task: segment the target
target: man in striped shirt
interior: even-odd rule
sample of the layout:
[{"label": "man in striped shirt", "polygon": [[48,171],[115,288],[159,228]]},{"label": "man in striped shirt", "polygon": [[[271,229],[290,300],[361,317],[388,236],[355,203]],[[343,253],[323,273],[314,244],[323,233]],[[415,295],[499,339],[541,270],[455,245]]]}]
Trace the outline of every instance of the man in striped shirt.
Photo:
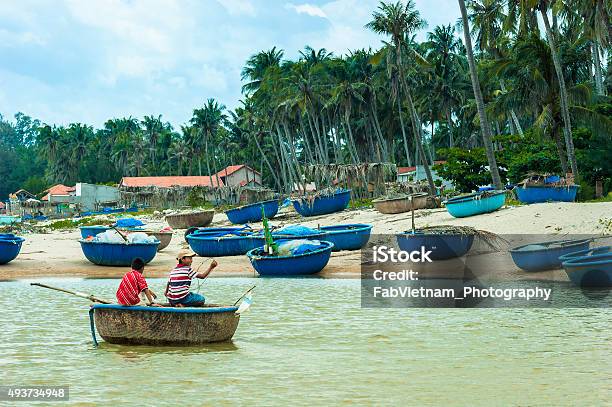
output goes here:
[{"label": "man in striped shirt", "polygon": [[193,307],[202,306],[205,302],[205,297],[200,294],[190,292],[191,283],[193,278],[205,279],[218,264],[214,259],[206,271],[199,273],[191,268],[193,258],[197,254],[189,250],[181,250],[177,256],[178,264],[170,273],[169,280],[166,289],[165,295],[172,306],[181,307]]},{"label": "man in striped shirt", "polygon": [[148,305],[158,305],[153,303],[154,299],[156,296],[148,287],[147,283],[143,276],[145,262],[140,258],[135,258],[131,264],[132,270],[124,275],[116,293],[116,297],[119,304],[124,305],[138,305],[141,301],[140,296],[141,292],[145,294],[148,301]]}]

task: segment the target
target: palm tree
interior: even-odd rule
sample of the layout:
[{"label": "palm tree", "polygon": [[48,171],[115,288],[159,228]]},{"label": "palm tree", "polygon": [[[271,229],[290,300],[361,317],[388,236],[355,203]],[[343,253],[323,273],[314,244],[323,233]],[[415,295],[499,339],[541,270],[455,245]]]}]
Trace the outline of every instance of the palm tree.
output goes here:
[{"label": "palm tree", "polygon": [[465,44],[475,100],[478,112],[483,141],[494,186],[498,189],[503,189],[503,185],[499,173],[492,142],[490,124],[486,115],[484,103],[477,72],[476,65],[473,53],[467,12],[464,0],[458,0],[462,17]]},{"label": "palm tree", "polygon": [[410,89],[407,84],[405,73],[405,67],[402,57],[402,49],[407,47],[407,39],[412,33],[425,26],[425,22],[421,17],[412,0],[408,0],[404,6],[401,2],[390,4],[381,1],[378,7],[378,11],[374,11],[372,21],[365,26],[376,33],[390,36],[396,58],[395,62],[398,70],[400,82],[405,95],[412,122],[416,145],[420,155],[422,164],[425,171],[431,194],[435,194],[435,187],[429,165],[424,151],[422,142],[423,138],[423,132],[421,122],[416,111]]}]

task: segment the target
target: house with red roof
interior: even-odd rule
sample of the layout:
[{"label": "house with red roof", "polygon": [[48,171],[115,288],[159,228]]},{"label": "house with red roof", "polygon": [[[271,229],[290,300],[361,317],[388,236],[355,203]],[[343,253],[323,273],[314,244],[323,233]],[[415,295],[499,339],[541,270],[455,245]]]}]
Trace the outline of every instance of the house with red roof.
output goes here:
[{"label": "house with red roof", "polygon": [[[426,174],[423,165],[416,165],[418,166],[404,167],[397,167],[397,182],[413,182],[420,181],[426,179]],[[451,182],[440,177],[434,169],[430,165],[430,170],[432,174],[432,178],[435,180],[440,180],[446,188],[452,188],[452,184]],[[434,165],[442,164],[446,163],[446,161],[434,161]]]},{"label": "house with red roof", "polygon": [[244,164],[240,165],[231,165],[220,171],[216,174],[223,183],[228,186],[261,186],[262,182],[261,173]]},{"label": "house with red roof", "polygon": [[71,196],[75,196],[76,187],[69,187],[62,184],[57,184],[44,191],[46,194],[43,196],[42,201],[53,203],[69,203],[71,200]]}]

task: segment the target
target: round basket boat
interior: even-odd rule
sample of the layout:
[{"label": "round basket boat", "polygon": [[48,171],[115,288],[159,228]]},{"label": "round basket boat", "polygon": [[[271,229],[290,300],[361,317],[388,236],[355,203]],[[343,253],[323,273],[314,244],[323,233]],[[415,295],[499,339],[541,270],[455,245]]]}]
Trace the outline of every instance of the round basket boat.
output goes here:
[{"label": "round basket boat", "polygon": [[225,213],[232,224],[243,224],[251,222],[258,222],[262,220],[262,205],[267,219],[273,218],[277,213],[279,208],[278,200],[269,200],[267,201],[259,202],[243,206],[229,210],[225,212]]},{"label": "round basket boat", "polygon": [[575,201],[579,185],[573,185],[569,186],[518,186],[514,188],[514,192],[516,193],[517,197],[520,202],[529,204],[534,203],[539,203],[552,201],[569,202]]},{"label": "round basket boat", "polygon": [[165,232],[157,231],[159,232],[151,231],[144,231],[146,234],[150,236],[154,236],[160,243],[157,249],[158,252],[168,247],[172,239],[173,233],[168,231],[169,232]]},{"label": "round basket boat", "polygon": [[178,214],[167,215],[165,218],[169,225],[174,229],[187,229],[191,227],[202,227],[206,226],[211,223],[214,215],[214,210],[209,210],[207,211],[201,211]]},{"label": "round basket boat", "polygon": [[370,237],[372,225],[364,224],[343,224],[345,225],[324,226],[320,228],[320,230],[326,232],[325,240],[334,244],[333,251],[350,250],[359,250],[366,245]]},{"label": "round basket boat", "polygon": [[[248,232],[240,233],[239,229],[235,231],[214,231],[210,232],[202,231],[198,231],[186,236],[186,240],[190,246],[192,250],[200,256],[209,257],[218,257],[242,255],[258,247],[262,247],[265,243],[265,237],[261,234],[253,234]],[[286,240],[305,239],[318,240],[327,236],[326,232],[322,231],[317,233],[302,235],[295,235],[281,234],[272,232],[273,240]]]},{"label": "round basket boat", "polygon": [[450,199],[444,202],[449,213],[454,217],[458,218],[493,212],[497,210],[503,206],[505,202],[505,191],[496,191],[490,192],[486,191],[458,197]]},{"label": "round basket boat", "polygon": [[137,258],[141,258],[145,263],[149,263],[155,256],[157,252],[157,248],[160,244],[159,241],[152,243],[136,243],[132,244],[99,242],[92,241],[80,240],[81,247],[84,254],[89,261],[97,265],[108,266],[130,266],[132,261]]},{"label": "round basket boat", "polygon": [[[416,193],[397,198],[383,199],[377,199],[372,201],[376,210],[381,213],[386,214],[393,214],[406,212],[412,209],[423,209],[427,207],[427,203],[428,193],[422,192],[424,193]],[[410,201],[412,196],[412,202]]]},{"label": "round basket boat", "polygon": [[235,313],[238,307],[232,306],[207,305],[203,307],[193,308],[186,308],[127,306],[106,304],[94,304],[90,311],[92,333],[95,342],[94,322],[100,336],[107,342],[114,344],[166,346],[187,346],[200,345],[208,343],[228,341],[233,337],[239,322],[239,315]]},{"label": "round basket boat", "polygon": [[574,285],[582,287],[612,287],[612,254],[610,245],[593,249],[574,252],[565,255],[561,257],[563,267],[568,277]]},{"label": "round basket boat", "polygon": [[207,257],[217,257],[243,255],[252,249],[260,246],[264,244],[264,239],[248,235],[240,236],[232,235],[220,236],[213,232],[212,234],[198,233],[189,235],[185,238],[192,250],[200,256]]},{"label": "round basket boat", "polygon": [[81,235],[81,236],[84,240],[90,236],[94,237],[101,233],[102,233],[112,228],[107,226],[98,225],[94,226],[83,226],[79,227]]},{"label": "round basket boat", "polygon": [[533,272],[556,269],[561,267],[562,262],[561,257],[570,253],[589,249],[591,239],[583,239],[581,240],[561,240],[548,242],[528,244],[516,247],[510,250],[511,256],[516,266],[527,272]]},{"label": "round basket boat", "polygon": [[321,215],[338,212],[346,209],[350,201],[350,196],[351,190],[343,190],[328,196],[318,196],[311,201],[305,198],[292,201],[295,210],[301,215],[307,217]]},{"label": "round basket boat", "polygon": [[25,240],[24,238],[17,236],[13,234],[0,234],[0,265],[6,264],[15,259],[18,255],[21,249],[22,245]]},{"label": "round basket boat", "polygon": [[420,251],[422,247],[427,251],[431,251],[429,257],[433,260],[444,260],[459,257],[464,255],[471,249],[474,239],[474,234],[449,234],[429,233],[416,229],[415,233],[409,232],[400,233],[396,236],[397,242],[400,249],[407,252]]},{"label": "round basket boat", "polygon": [[333,247],[333,243],[326,241],[321,241],[322,248],[303,254],[288,256],[265,256],[264,247],[258,247],[248,252],[247,255],[252,265],[260,276],[272,277],[308,275],[319,273],[326,265],[329,261]]}]

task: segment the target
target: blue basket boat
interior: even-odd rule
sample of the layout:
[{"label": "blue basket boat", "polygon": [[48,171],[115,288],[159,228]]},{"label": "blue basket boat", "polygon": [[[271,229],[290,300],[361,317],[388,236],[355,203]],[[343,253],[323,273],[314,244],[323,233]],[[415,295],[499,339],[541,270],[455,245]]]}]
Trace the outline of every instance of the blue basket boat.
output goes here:
[{"label": "blue basket boat", "polygon": [[364,224],[343,224],[345,225],[324,226],[320,228],[320,230],[326,232],[325,240],[333,243],[334,245],[333,251],[350,250],[359,250],[366,245],[370,237],[372,225]]},{"label": "blue basket boat", "polygon": [[610,245],[587,250],[578,251],[562,256],[562,266],[565,270],[569,278],[574,285],[582,287],[612,287],[612,254]]},{"label": "blue basket boat", "polygon": [[22,245],[25,240],[24,238],[17,236],[13,234],[0,234],[0,265],[6,264],[15,259],[18,255],[21,249]]},{"label": "blue basket boat", "polygon": [[571,202],[575,201],[577,192],[579,188],[579,185],[574,185],[570,186],[518,186],[514,188],[517,197],[520,202],[529,204],[534,203],[539,203],[551,201]]},{"label": "blue basket boat", "polygon": [[496,191],[491,193],[489,192],[482,193],[482,192],[471,194],[450,199],[444,202],[449,213],[454,217],[458,218],[493,212],[504,206],[506,196],[504,191]]},{"label": "blue basket boat", "polygon": [[102,233],[112,228],[105,226],[83,226],[79,227],[82,238],[85,239],[90,236],[94,237],[101,233]]},{"label": "blue basket boat", "polygon": [[342,190],[328,196],[318,196],[311,202],[309,202],[305,199],[293,200],[292,202],[295,210],[301,215],[307,217],[328,214],[338,212],[346,209],[350,201],[350,196],[351,190]]},{"label": "blue basket boat", "polygon": [[418,229],[413,233],[412,231],[399,234],[396,235],[397,242],[400,249],[407,252],[420,251],[422,247],[427,251],[431,251],[429,257],[433,260],[444,260],[459,257],[464,255],[471,249],[474,239],[474,234],[452,234],[430,233]]},{"label": "blue basket boat", "polygon": [[80,240],[81,247],[84,254],[89,261],[97,265],[108,266],[130,266],[132,261],[137,258],[141,258],[145,263],[149,263],[155,256],[160,242],[148,243],[136,243],[132,244],[99,242],[92,241]]},{"label": "blue basket boat", "polygon": [[322,248],[301,254],[289,256],[269,256],[265,255],[264,248],[260,247],[253,249],[247,253],[247,255],[253,266],[260,276],[267,276],[272,277],[310,275],[318,273],[326,266],[329,261],[333,247],[333,243],[326,241],[320,241]]},{"label": "blue basket boat", "polygon": [[510,250],[511,255],[514,262],[521,269],[528,272],[533,272],[556,269],[560,268],[562,262],[561,257],[569,253],[588,249],[592,239],[582,239],[580,240],[562,240],[539,243],[533,243],[516,247]]},{"label": "blue basket boat", "polygon": [[232,224],[243,224],[251,222],[258,222],[262,220],[262,212],[261,207],[263,206],[266,218],[273,218],[277,213],[279,208],[279,204],[277,200],[269,200],[267,201],[259,202],[252,204],[243,206],[229,210],[225,212],[225,213]]},{"label": "blue basket boat", "polygon": [[[262,247],[265,243],[265,239],[262,233],[249,231],[238,228],[234,231],[198,231],[187,236],[186,239],[192,250],[200,256],[211,257],[217,257],[243,255],[255,248]],[[322,231],[319,233],[300,235],[281,234],[272,232],[272,236],[276,240],[282,239],[286,240],[301,239],[321,239],[328,235]]]}]

